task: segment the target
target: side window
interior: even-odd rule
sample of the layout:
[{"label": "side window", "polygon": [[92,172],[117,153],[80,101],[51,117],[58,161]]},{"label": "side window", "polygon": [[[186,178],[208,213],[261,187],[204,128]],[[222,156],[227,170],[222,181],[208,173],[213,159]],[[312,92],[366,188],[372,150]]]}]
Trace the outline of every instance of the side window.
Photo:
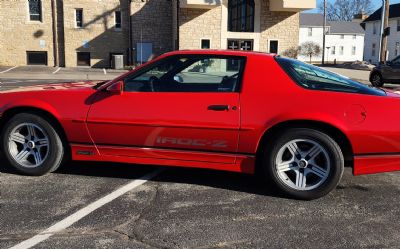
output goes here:
[{"label": "side window", "polygon": [[202,56],[198,57],[194,56],[176,57],[158,63],[143,73],[132,77],[128,76],[125,80],[125,91],[138,92],[234,92],[238,89],[244,65],[245,59],[240,57],[230,57]]}]

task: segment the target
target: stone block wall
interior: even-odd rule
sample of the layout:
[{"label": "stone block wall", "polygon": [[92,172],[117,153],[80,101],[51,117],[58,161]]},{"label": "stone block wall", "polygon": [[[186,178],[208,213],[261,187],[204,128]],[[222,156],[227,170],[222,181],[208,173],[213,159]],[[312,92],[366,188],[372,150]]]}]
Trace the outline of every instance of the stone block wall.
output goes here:
[{"label": "stone block wall", "polygon": [[[129,41],[129,20],[128,1],[112,0],[81,0],[77,1],[71,0],[64,0],[63,13],[64,11],[64,32],[65,54],[65,66],[70,67],[77,67],[77,52],[90,52],[91,58],[91,67],[110,67],[110,53],[123,53],[126,58]],[[83,28],[76,27],[75,10],[79,8],[83,8]],[[122,30],[115,30],[115,11],[121,11],[122,19]]]},{"label": "stone block wall", "polygon": [[42,1],[42,21],[30,21],[28,7],[28,1],[24,0],[16,0],[8,1],[2,0],[0,3],[0,18],[1,22],[0,29],[0,66],[18,66],[27,64],[27,51],[47,51],[47,62],[48,66],[54,66],[53,42],[51,2],[49,1]]},{"label": "stone block wall", "polygon": [[198,9],[180,8],[180,49],[201,49],[201,39],[211,39],[211,49],[221,49],[221,20],[222,16],[221,11],[221,6],[210,9]]}]

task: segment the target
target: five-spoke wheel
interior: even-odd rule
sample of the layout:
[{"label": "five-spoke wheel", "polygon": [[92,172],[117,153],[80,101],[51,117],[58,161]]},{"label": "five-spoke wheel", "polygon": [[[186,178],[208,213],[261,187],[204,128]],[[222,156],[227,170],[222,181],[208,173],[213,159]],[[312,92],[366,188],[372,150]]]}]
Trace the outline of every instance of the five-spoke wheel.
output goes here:
[{"label": "five-spoke wheel", "polygon": [[29,175],[42,175],[55,170],[62,164],[64,157],[64,149],[65,147],[61,139],[60,133],[56,130],[55,126],[52,122],[45,119],[39,115],[28,113],[21,113],[12,117],[5,125],[1,135],[2,144],[4,149],[4,153],[6,158],[14,168],[22,173]]},{"label": "five-spoke wheel", "polygon": [[268,178],[284,193],[296,198],[303,199],[314,199],[328,194],[332,189],[336,187],[342,175],[344,166],[344,159],[340,147],[331,137],[326,134],[316,130],[301,128],[287,130],[274,140],[264,146],[265,148],[262,159],[264,170]]}]

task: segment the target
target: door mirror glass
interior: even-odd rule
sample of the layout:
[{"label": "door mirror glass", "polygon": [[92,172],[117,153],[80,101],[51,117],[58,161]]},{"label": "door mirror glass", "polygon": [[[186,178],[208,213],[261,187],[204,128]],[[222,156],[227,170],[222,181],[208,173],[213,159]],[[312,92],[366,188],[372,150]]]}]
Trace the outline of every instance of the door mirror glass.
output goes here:
[{"label": "door mirror glass", "polygon": [[123,81],[119,81],[115,83],[106,88],[106,91],[111,93],[114,94],[118,95],[122,94],[123,88]]}]

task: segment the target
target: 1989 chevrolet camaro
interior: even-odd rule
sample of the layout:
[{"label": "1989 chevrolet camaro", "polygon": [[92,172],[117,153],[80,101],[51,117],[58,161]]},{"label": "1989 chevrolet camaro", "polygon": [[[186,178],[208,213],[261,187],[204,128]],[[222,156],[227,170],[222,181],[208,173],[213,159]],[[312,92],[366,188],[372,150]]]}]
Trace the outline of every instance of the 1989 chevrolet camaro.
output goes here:
[{"label": "1989 chevrolet camaro", "polygon": [[370,87],[316,67],[295,60],[267,54],[251,52],[202,50],[198,51],[183,51],[168,53],[109,82],[82,82],[26,87],[0,92],[1,136],[1,147],[6,158],[14,168],[26,175],[41,175],[54,171],[68,159],[83,161],[107,161],[140,164],[151,164],[214,169],[246,173],[258,173],[278,187],[285,194],[298,199],[314,199],[326,195],[336,187],[341,178],[345,166],[352,167],[354,175],[400,170],[400,94]]}]

